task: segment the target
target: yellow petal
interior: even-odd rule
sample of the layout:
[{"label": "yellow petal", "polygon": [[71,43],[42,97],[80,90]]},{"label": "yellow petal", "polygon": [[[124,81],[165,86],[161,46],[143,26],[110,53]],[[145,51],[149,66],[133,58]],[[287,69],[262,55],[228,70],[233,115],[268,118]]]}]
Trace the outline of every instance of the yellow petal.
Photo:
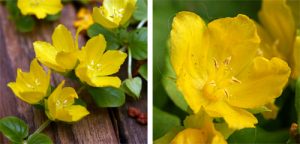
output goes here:
[{"label": "yellow petal", "polygon": [[118,77],[108,76],[104,76],[102,77],[97,77],[91,78],[91,81],[90,85],[97,87],[107,87],[109,86],[116,87],[116,88],[120,87],[121,83],[121,81]]},{"label": "yellow petal", "polygon": [[86,45],[83,48],[80,53],[82,53],[80,59],[80,61],[85,61],[90,62],[94,61],[94,62],[101,58],[105,50],[106,46],[106,41],[103,35],[102,34],[98,34],[100,35],[93,37],[87,41]]},{"label": "yellow petal", "polygon": [[268,107],[267,108],[271,110],[272,111],[268,111],[262,112],[263,117],[268,120],[271,119],[276,119],[278,112],[279,108],[275,105],[274,101],[270,102],[264,106]]},{"label": "yellow petal", "polygon": [[294,44],[293,58],[293,62],[292,69],[293,70],[292,74],[292,78],[297,79],[300,75],[300,36],[297,36]]},{"label": "yellow petal", "polygon": [[171,144],[202,144],[209,143],[208,140],[208,134],[205,130],[197,129],[188,128],[178,133],[172,141]]},{"label": "yellow petal", "polygon": [[135,10],[135,8],[136,0],[124,0],[128,2],[127,3],[124,9],[123,17],[122,18],[120,22],[121,25],[124,25],[130,18]]},{"label": "yellow petal", "polygon": [[109,20],[102,14],[100,13],[105,13],[106,10],[101,7],[101,8],[94,7],[93,10],[93,15],[92,13],[93,19],[96,23],[100,24],[104,27],[110,29],[117,28],[119,26],[118,23],[115,23]]},{"label": "yellow petal", "polygon": [[55,89],[51,94],[46,102],[47,102],[46,106],[47,105],[48,116],[49,115],[48,117],[54,119],[56,118],[57,109],[56,106],[58,98],[62,90],[63,84],[64,86],[65,81],[62,81]]},{"label": "yellow petal", "polygon": [[68,122],[75,122],[79,120],[85,116],[89,114],[89,113],[85,107],[78,105],[72,105],[72,106],[62,109],[61,109],[58,111],[57,112],[56,119],[61,121]]},{"label": "yellow petal", "polygon": [[36,104],[40,101],[46,96],[45,93],[37,92],[21,92],[18,97],[18,94],[17,97],[26,102],[30,104]]},{"label": "yellow petal", "polygon": [[229,128],[236,129],[248,128],[255,127],[254,124],[256,124],[258,122],[254,115],[247,111],[242,109],[233,107],[224,102],[220,101],[221,102],[215,102],[210,104],[205,107],[205,110],[210,116],[215,117],[223,117],[227,124],[228,124]]},{"label": "yellow petal", "polygon": [[287,63],[277,58],[273,58],[270,60],[266,60],[268,59],[262,57],[258,57],[254,59],[252,64],[244,71],[239,75],[237,77],[242,83],[232,85],[229,87],[227,89],[230,94],[228,101],[231,105],[244,108],[253,108],[261,106],[266,104],[281,95],[283,89],[287,82],[289,78],[290,73],[290,69],[287,64]]},{"label": "yellow petal", "polygon": [[221,18],[213,21],[208,24],[208,28],[204,36],[207,38],[202,45],[202,47],[208,46],[209,52],[208,50],[208,55],[215,59],[209,59],[208,61],[210,65],[214,65],[214,61],[221,63],[225,63],[226,59],[230,58],[230,66],[234,74],[238,73],[248,65],[256,55],[260,44],[260,39],[257,33],[256,26],[253,21],[246,16],[241,14],[237,16],[232,18]]},{"label": "yellow petal", "polygon": [[68,70],[68,71],[73,69],[76,66],[77,62],[77,52],[69,52],[67,53],[63,52],[59,52],[56,57],[56,62],[60,64],[60,65],[64,67],[64,69]]},{"label": "yellow petal", "polygon": [[42,67],[38,64],[37,59],[36,59],[32,60],[32,61],[30,65],[30,71],[35,78],[35,83],[39,85],[38,86],[43,93],[46,94],[47,91],[50,84],[50,79],[51,71],[50,71],[47,73],[44,71]]},{"label": "yellow petal", "polygon": [[56,49],[57,51],[70,52],[76,51],[75,45],[72,34],[71,33],[64,25],[60,24],[55,28],[55,29],[52,35],[52,39],[53,45]]},{"label": "yellow petal", "polygon": [[116,50],[109,50],[105,52],[98,63],[100,64],[100,69],[97,75],[101,76],[110,75],[115,73],[119,71],[120,67],[124,62],[127,56],[127,54],[123,52]]},{"label": "yellow petal", "polygon": [[52,45],[46,42],[38,41],[37,41],[33,43],[34,49],[36,56],[36,57],[40,62],[54,70],[60,72],[64,72],[65,70],[57,64],[56,60],[56,56],[58,52]]},{"label": "yellow petal", "polygon": [[279,42],[278,49],[281,54],[286,58],[289,58],[291,55],[294,40],[295,32],[295,22],[293,18],[292,12],[288,5],[286,4],[286,0],[263,0],[262,3],[262,8],[258,15],[260,20],[262,24],[269,32],[273,37],[273,38]]}]

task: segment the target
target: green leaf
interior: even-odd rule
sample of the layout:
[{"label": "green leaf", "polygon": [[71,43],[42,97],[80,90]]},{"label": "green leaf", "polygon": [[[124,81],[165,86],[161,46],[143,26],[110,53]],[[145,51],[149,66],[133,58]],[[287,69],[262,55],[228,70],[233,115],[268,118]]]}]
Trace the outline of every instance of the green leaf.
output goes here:
[{"label": "green leaf", "polygon": [[7,117],[0,119],[0,130],[3,134],[5,136],[12,142],[17,143],[21,143],[25,137],[26,138],[28,135],[28,133],[29,129],[27,124],[22,120],[18,118],[13,116],[8,116],[10,117]]},{"label": "green leaf", "polygon": [[141,28],[131,32],[131,33],[129,41],[129,48],[130,48],[132,53],[132,57],[137,60],[143,60],[147,59],[147,28]]},{"label": "green leaf", "polygon": [[17,1],[15,0],[8,0],[10,1],[6,1],[6,7],[10,15],[9,14],[10,18],[15,19],[17,19],[20,15],[20,11],[17,6]]},{"label": "green leaf", "polygon": [[222,123],[215,123],[214,125],[216,130],[220,132],[224,137],[226,139],[235,132],[235,129],[233,129],[229,128],[228,124],[224,122]]},{"label": "green leaf", "polygon": [[87,105],[85,101],[79,98],[77,99],[75,99],[75,101],[74,105],[80,105],[86,107],[87,107]]},{"label": "green leaf", "polygon": [[153,107],[153,136],[154,140],[161,137],[162,136],[168,132],[168,131],[177,126],[180,126],[180,120],[177,116],[173,115],[170,114],[159,109],[155,107]]},{"label": "green leaf", "polygon": [[29,137],[27,141],[27,144],[53,144],[52,140],[46,135],[41,133],[37,133],[39,134],[35,134],[30,136]]},{"label": "green leaf", "polygon": [[111,50],[118,49],[120,45],[120,44],[116,36],[113,32],[106,29],[100,25],[95,23],[96,24],[91,25],[87,31],[88,36],[91,37],[98,36],[96,35],[102,34],[105,38],[105,39],[107,42],[107,49]]},{"label": "green leaf", "polygon": [[162,78],[162,84],[167,93],[170,98],[174,103],[175,105],[184,111],[186,111],[186,113],[189,109],[189,107],[187,103],[184,98],[183,94],[177,89],[176,82],[176,75],[170,63],[170,60],[168,56],[166,56],[165,62],[165,66]]},{"label": "green leaf", "polygon": [[185,128],[181,126],[177,126],[179,127],[176,127],[167,132],[165,135],[154,141],[154,144],[170,144],[171,142],[178,133],[184,129]]},{"label": "green leaf", "polygon": [[131,79],[129,78],[123,81],[121,88],[124,92],[130,96],[135,97],[133,98],[138,98],[140,97],[140,93],[142,88],[142,81],[140,77],[136,77]]},{"label": "green leaf", "polygon": [[141,66],[140,67],[138,71],[139,74],[146,80],[147,80],[147,64],[146,63]]},{"label": "green leaf", "polygon": [[90,87],[89,86],[88,91],[91,95],[93,99],[98,107],[118,107],[124,104],[125,102],[125,94],[120,89],[112,87],[106,87],[100,88]]},{"label": "green leaf", "polygon": [[133,15],[133,17],[137,20],[141,20],[139,21],[147,19],[147,5],[145,1],[146,0],[138,0],[137,3],[137,7]]},{"label": "green leaf", "polygon": [[[295,96],[295,106],[297,113],[297,120],[298,126],[300,123],[300,77],[299,77],[296,83]],[[300,127],[299,125],[298,128],[298,133],[300,133]]]},{"label": "green leaf", "polygon": [[34,21],[33,17],[29,16],[22,16],[15,20],[17,30],[21,32],[28,32],[32,31],[35,25],[35,21]]},{"label": "green leaf", "polygon": [[273,131],[271,132],[265,130],[259,127],[255,127],[257,128],[248,128],[237,131],[232,134],[228,139],[228,143],[268,143],[283,143],[287,142],[288,138],[289,138],[289,134],[288,130]]}]

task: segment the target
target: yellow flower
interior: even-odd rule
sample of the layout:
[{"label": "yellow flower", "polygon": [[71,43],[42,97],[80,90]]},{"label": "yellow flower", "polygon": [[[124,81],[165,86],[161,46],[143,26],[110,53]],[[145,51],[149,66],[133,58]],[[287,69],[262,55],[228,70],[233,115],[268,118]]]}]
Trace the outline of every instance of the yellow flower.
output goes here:
[{"label": "yellow flower", "polygon": [[211,118],[205,113],[199,110],[198,114],[194,115],[188,116],[184,122],[186,129],[178,133],[172,141],[171,144],[225,144],[227,143],[221,133],[216,130],[213,123]]},{"label": "yellow flower", "polygon": [[100,7],[99,8],[95,7],[93,9],[93,18],[95,22],[100,24],[104,27],[110,29],[116,28],[120,26],[120,25],[124,25],[129,20],[133,13],[135,9],[136,0],[104,0],[103,5]]},{"label": "yellow flower", "polygon": [[258,120],[246,109],[261,107],[279,96],[287,82],[290,73],[290,69],[286,62],[278,58],[267,59],[257,55],[260,42],[254,22],[244,15],[239,15],[233,18],[223,18],[212,21],[206,26],[203,20],[196,14],[189,12],[179,12],[173,20],[171,35],[171,63],[176,73],[177,78],[176,82],[179,89],[183,94],[185,99],[192,110],[196,114],[202,106],[211,117],[223,117],[228,124],[229,128],[235,129],[239,129],[247,127],[254,127]]},{"label": "yellow flower", "polygon": [[114,76],[108,76],[115,73],[119,70],[122,63],[123,63],[127,56],[127,54],[117,50],[109,50],[104,53],[106,46],[106,42],[102,34],[99,35],[92,38],[87,42],[86,46],[83,47],[79,54],[79,60],[80,62],[75,71],[75,72],[77,76],[81,81],[85,82],[90,85],[96,87],[104,87],[108,86],[119,87],[121,83],[121,81],[118,77]]},{"label": "yellow flower", "polygon": [[88,29],[93,23],[93,19],[89,10],[85,8],[81,8],[77,14],[77,19],[79,19],[75,21],[74,24],[75,27],[81,27],[83,29]]},{"label": "yellow flower", "polygon": [[[64,26],[60,24],[56,27],[52,36],[52,38],[53,46],[49,43],[41,41],[37,41],[33,43],[34,49],[38,60],[45,65],[58,72],[67,72],[71,70],[76,66],[77,62],[77,53],[79,50],[77,45],[78,44],[74,42],[71,32]],[[76,35],[76,42],[77,40],[77,36],[79,35]]]},{"label": "yellow flower", "polygon": [[300,61],[299,57],[300,45],[299,46],[300,40],[300,36],[297,36],[296,28],[299,27],[299,9],[300,1],[274,0],[262,0],[262,8],[259,14],[259,18],[262,25],[263,26],[257,25],[259,34],[262,40],[261,47],[264,56],[268,58],[273,57],[279,57],[284,60],[287,61],[292,70],[291,78],[295,79],[300,76]]},{"label": "yellow flower", "polygon": [[17,5],[23,15],[27,15],[34,14],[38,19],[42,19],[44,18],[49,14],[53,15],[61,11],[63,7],[60,0],[18,0]]},{"label": "yellow flower", "polygon": [[65,81],[62,81],[53,92],[45,102],[46,109],[46,113],[49,119],[55,121],[53,120],[57,120],[67,122],[74,122],[79,120],[89,114],[89,113],[86,108],[80,105],[74,105],[75,99],[79,98],[78,97],[77,93],[75,91],[72,87],[67,87],[63,88],[64,82]]},{"label": "yellow flower", "polygon": [[30,71],[28,73],[24,72],[20,69],[17,70],[17,75],[16,82],[12,82],[8,83],[8,87],[10,87],[16,96],[22,100],[30,104],[36,104],[40,102],[44,97],[46,97],[48,89],[50,82],[50,70],[47,74],[43,69],[38,63],[36,59],[34,59],[31,63],[30,67]]}]

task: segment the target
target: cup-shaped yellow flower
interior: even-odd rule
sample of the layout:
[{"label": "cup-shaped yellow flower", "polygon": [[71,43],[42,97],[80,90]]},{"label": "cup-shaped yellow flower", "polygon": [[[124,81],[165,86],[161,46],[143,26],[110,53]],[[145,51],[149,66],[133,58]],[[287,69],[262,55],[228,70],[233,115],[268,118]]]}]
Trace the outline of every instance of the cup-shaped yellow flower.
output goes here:
[{"label": "cup-shaped yellow flower", "polygon": [[93,18],[95,22],[99,24],[108,29],[111,29],[116,28],[127,23],[127,22],[130,18],[135,10],[136,0],[104,0],[103,5],[100,7],[99,8],[95,7],[93,9]]},{"label": "cup-shaped yellow flower", "polygon": [[221,133],[216,130],[213,123],[211,118],[204,112],[201,111],[197,113],[197,114],[189,116],[185,119],[184,124],[186,129],[178,133],[175,137],[171,142],[171,144],[225,144],[227,143]]},{"label": "cup-shaped yellow flower", "polygon": [[119,71],[120,67],[126,59],[127,55],[126,53],[116,50],[109,50],[105,52],[104,53],[106,46],[106,42],[104,36],[100,34],[100,35],[94,37],[89,40],[79,53],[79,59],[80,63],[79,64],[75,70],[75,72],[77,76],[83,82],[95,87],[107,87],[105,86],[119,87],[121,83],[121,81],[118,77],[114,76],[109,76]]},{"label": "cup-shaped yellow flower", "polygon": [[173,20],[171,35],[171,48],[170,50],[171,62],[177,77],[176,83],[178,88],[183,94],[185,99],[192,110],[196,114],[202,106],[206,112],[212,117],[223,117],[230,128],[237,129],[248,127],[254,127],[258,120],[246,109],[249,109],[261,107],[280,95],[288,80],[290,69],[286,62],[278,58],[267,59],[257,55],[260,41],[254,22],[244,15],[239,15],[233,18],[223,18],[212,21],[206,26],[203,20],[196,14],[189,12],[179,12]]},{"label": "cup-shaped yellow flower", "polygon": [[300,35],[297,36],[297,28],[300,28],[300,14],[299,10],[300,6],[300,1],[296,0],[262,0],[262,8],[258,15],[260,21],[262,25],[257,25],[259,34],[262,40],[261,45],[262,52],[263,56],[268,58],[273,57],[279,57],[284,60],[287,61],[292,70],[291,77],[293,79],[297,79],[300,75],[300,53],[299,55],[300,47]]},{"label": "cup-shaped yellow flower", "polygon": [[89,28],[93,23],[93,19],[91,14],[89,10],[86,8],[81,8],[77,14],[77,19],[74,23],[74,26],[80,28],[85,29],[85,30]]},{"label": "cup-shaped yellow flower", "polygon": [[23,15],[28,15],[35,14],[38,19],[42,19],[46,17],[48,13],[52,15],[56,14],[62,10],[63,6],[61,3],[61,0],[18,0],[17,5]]},{"label": "cup-shaped yellow flower", "polygon": [[89,113],[86,108],[80,105],[74,105],[75,101],[78,97],[78,96],[75,90],[71,87],[64,87],[63,89],[64,84],[63,80],[52,93],[46,101],[45,99],[46,113],[49,119],[54,121],[57,120],[67,122],[74,122],[79,120],[89,114]]},{"label": "cup-shaped yellow flower", "polygon": [[43,69],[38,63],[37,59],[33,59],[30,65],[30,70],[27,74],[27,72],[22,72],[21,68],[17,70],[17,75],[16,82],[12,82],[8,83],[8,87],[10,87],[16,96],[22,100],[30,104],[36,104],[40,102],[45,96],[46,98],[47,93],[50,83],[50,70],[47,74]]},{"label": "cup-shaped yellow flower", "polygon": [[[73,69],[76,65],[78,60],[77,58],[77,54],[79,50],[77,44],[74,40],[70,31],[64,26],[60,24],[56,27],[52,36],[52,40],[53,46],[49,43],[41,41],[37,41],[33,43],[35,53],[37,58],[41,63],[58,72],[60,72],[64,73],[69,71]],[[76,42],[77,40],[78,34],[77,36],[76,34]]]}]

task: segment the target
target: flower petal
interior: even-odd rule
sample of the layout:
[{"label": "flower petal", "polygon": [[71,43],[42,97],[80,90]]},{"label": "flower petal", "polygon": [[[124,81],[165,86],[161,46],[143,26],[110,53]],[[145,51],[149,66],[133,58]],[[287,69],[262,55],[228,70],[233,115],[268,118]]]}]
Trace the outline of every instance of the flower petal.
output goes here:
[{"label": "flower petal", "polygon": [[97,87],[106,87],[110,86],[118,88],[118,86],[119,88],[121,84],[121,80],[117,77],[111,77],[107,76],[105,77],[97,77],[91,78],[91,83],[90,85]]},{"label": "flower petal", "polygon": [[127,56],[127,54],[123,52],[116,50],[109,50],[105,52],[101,58],[97,63],[100,64],[100,69],[97,73],[98,76],[104,76],[113,74],[119,71],[120,67],[124,62]]},{"label": "flower petal", "polygon": [[297,36],[295,40],[293,54],[293,61],[292,70],[293,68],[292,76],[294,79],[298,78],[300,75],[300,36]]},{"label": "flower petal", "polygon": [[[231,61],[230,62],[230,66],[232,69],[233,73],[238,73],[248,65],[256,55],[260,44],[260,39],[257,33],[256,26],[254,22],[245,15],[241,14],[237,16],[232,18],[221,18],[213,21],[208,24],[208,28],[203,37],[208,37],[201,46],[208,46],[209,51],[208,52],[211,59],[207,61],[213,65],[214,59],[218,62],[224,63],[226,59],[230,57]],[[212,69],[215,70],[215,68]]]},{"label": "flower petal", "polygon": [[72,106],[62,109],[58,111],[57,112],[56,119],[61,121],[68,122],[75,122],[79,120],[89,114],[89,113],[85,107],[78,105],[72,105]]},{"label": "flower petal", "polygon": [[242,109],[233,107],[224,102],[220,101],[219,102],[215,102],[210,104],[205,107],[204,107],[206,112],[211,116],[214,117],[223,117],[227,124],[228,124],[229,128],[236,129],[248,128],[255,127],[254,124],[256,124],[258,122],[254,115],[247,111]]},{"label": "flower petal", "polygon": [[136,1],[138,0],[127,0],[126,5],[124,9],[123,17],[122,18],[120,22],[120,25],[124,25],[130,18],[135,10]]},{"label": "flower petal", "polygon": [[234,106],[245,108],[253,108],[261,106],[266,104],[271,101],[275,98],[279,97],[284,87],[288,81],[290,73],[290,69],[286,62],[278,58],[273,58],[269,60],[263,57],[258,57],[254,59],[252,64],[239,75],[235,76],[242,82],[238,84],[234,84],[227,88],[229,94],[228,103]]},{"label": "flower petal", "polygon": [[286,4],[286,0],[263,0],[262,3],[262,8],[260,12],[258,14],[260,20],[262,24],[268,31],[273,37],[273,38],[279,42],[278,49],[281,54],[286,58],[290,57],[291,55],[293,44],[295,33],[295,21],[294,21],[292,12],[288,5]]},{"label": "flower petal", "polygon": [[208,143],[208,132],[205,132],[207,131],[200,129],[188,128],[178,133],[172,141],[171,143],[174,144],[203,144]]},{"label": "flower petal", "polygon": [[106,46],[106,41],[103,35],[102,34],[98,34],[100,35],[93,37],[87,41],[86,45],[82,49],[80,52],[81,54],[79,55],[81,55],[79,59],[81,60],[79,61],[85,61],[89,63],[90,62],[94,61],[94,62],[101,58],[105,50]]},{"label": "flower petal", "polygon": [[106,10],[102,7],[99,8],[95,7],[93,9],[93,15],[92,13],[93,19],[94,21],[99,24],[106,28],[111,29],[116,28],[120,25],[117,23],[115,23],[106,18],[102,13],[104,13]]},{"label": "flower petal", "polygon": [[76,66],[77,62],[77,52],[59,52],[56,56],[56,62],[65,67],[63,68],[67,70],[68,70],[68,71],[73,69]]},{"label": "flower petal", "polygon": [[76,51],[75,45],[72,34],[71,33],[64,25],[60,24],[55,28],[55,29],[52,35],[52,39],[53,45],[56,49],[58,51],[68,52],[72,52]]}]

